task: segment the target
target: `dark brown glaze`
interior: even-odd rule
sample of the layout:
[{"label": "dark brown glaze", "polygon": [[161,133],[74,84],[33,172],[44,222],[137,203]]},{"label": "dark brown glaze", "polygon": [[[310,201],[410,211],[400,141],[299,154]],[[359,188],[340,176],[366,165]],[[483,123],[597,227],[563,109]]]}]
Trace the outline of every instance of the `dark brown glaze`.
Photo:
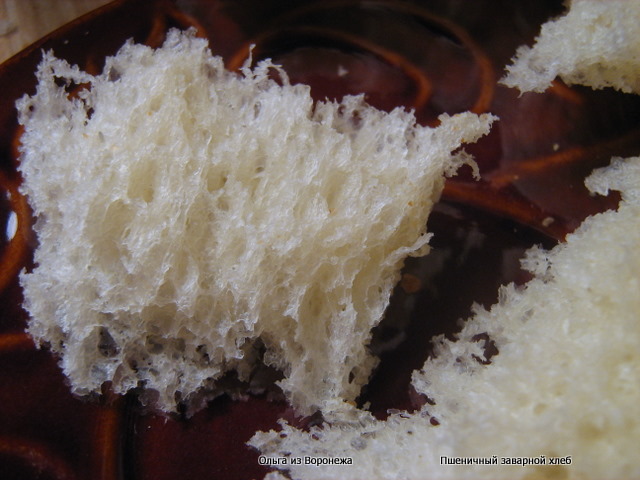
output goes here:
[{"label": "dark brown glaze", "polygon": [[[244,445],[255,431],[277,427],[277,418],[285,418],[304,427],[318,418],[299,419],[272,387],[262,394],[247,393],[242,385],[234,385],[235,397],[221,396],[192,417],[160,415],[140,406],[135,393],[122,397],[110,394],[107,385],[103,395],[84,399],[72,395],[56,361],[46,349],[37,350],[25,332],[27,320],[18,279],[19,270],[31,267],[31,253],[35,244],[27,202],[18,192],[17,150],[20,134],[13,105],[18,97],[35,89],[34,71],[44,47],[92,72],[99,72],[105,56],[114,53],[128,37],[158,47],[168,27],[194,28],[198,35],[210,38],[212,51],[224,57],[230,68],[242,67],[253,44],[253,62],[269,57],[284,67],[292,82],[308,83],[315,99],[338,99],[347,94],[363,94],[372,105],[388,110],[398,106],[413,109],[420,124],[437,125],[440,113],[490,112],[501,117],[488,136],[466,149],[475,155],[483,177],[477,182],[466,168],[447,182],[443,198],[429,220],[433,250],[428,257],[408,260],[383,322],[375,329],[371,346],[382,361],[358,401],[383,419],[391,409],[415,409],[426,401],[410,389],[410,375],[429,355],[431,337],[440,334],[453,335],[460,327],[458,319],[468,317],[472,303],[493,304],[500,284],[528,280],[518,263],[525,250],[535,243],[549,247],[574,229],[589,214],[615,206],[618,197],[600,198],[590,196],[582,184],[591,169],[607,164],[610,157],[640,154],[640,100],[635,96],[563,85],[559,80],[545,94],[520,94],[497,83],[518,45],[531,42],[543,21],[562,12],[561,0],[397,1],[383,0],[341,1],[249,0],[119,0],[62,28],[0,66],[0,365],[0,471],[3,479],[260,479],[267,470],[257,463],[258,454]],[[478,338],[493,356],[490,338]]]}]

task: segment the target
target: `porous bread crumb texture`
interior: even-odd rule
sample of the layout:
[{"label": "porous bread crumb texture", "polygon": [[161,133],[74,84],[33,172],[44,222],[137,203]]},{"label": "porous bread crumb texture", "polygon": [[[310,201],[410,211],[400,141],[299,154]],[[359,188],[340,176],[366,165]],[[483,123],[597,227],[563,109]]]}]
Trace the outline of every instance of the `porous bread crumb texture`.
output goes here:
[{"label": "porous bread crumb texture", "polygon": [[[387,114],[368,106],[360,96],[314,104],[306,86],[289,84],[284,73],[268,61],[238,74],[226,71],[221,58],[212,56],[205,40],[173,30],[160,50],[128,42],[95,77],[47,53],[39,67],[37,94],[18,101],[19,119],[23,126],[20,169],[24,177],[23,187],[37,218],[36,269],[21,276],[31,336],[57,353],[76,393],[97,392],[107,380],[118,393],[144,385],[159,408],[169,411],[203,387],[211,389],[225,372],[235,371],[241,380],[248,380],[264,346],[264,362],[285,372],[280,385],[301,414],[355,399],[377,361],[366,349],[372,327],[381,319],[405,256],[424,254],[427,248],[426,219],[443,186],[445,172],[454,171],[467,157],[450,152],[488,132],[492,117],[467,114],[442,118],[440,128],[417,127],[414,115],[399,108]],[[69,96],[70,85],[89,85]]]},{"label": "porous bread crumb texture", "polygon": [[523,46],[517,50],[513,64],[507,67],[507,76],[501,81],[508,86],[517,88],[522,92],[532,91],[541,92],[547,89],[556,77],[560,77],[565,83],[589,86],[595,89],[613,87],[623,92],[640,94],[640,2],[633,0],[573,0],[566,15],[544,23],[533,47]]},{"label": "porous bread crumb texture", "polygon": [[[436,402],[413,414],[394,414],[386,421],[377,421],[365,412],[354,411],[350,423],[328,424],[303,432],[282,422],[283,432],[258,432],[250,442],[267,455],[353,458],[353,466],[287,466],[292,479],[479,479],[598,479],[627,480],[640,477],[640,349],[640,157],[623,160],[617,158],[609,168],[596,171],[586,182],[592,191],[605,194],[610,189],[620,190],[624,198],[618,209],[588,218],[579,229],[551,251],[532,248],[523,263],[535,276],[525,287],[506,286],[501,289],[499,302],[488,311],[477,306],[455,342],[441,337],[436,340],[436,354],[413,377],[414,388]],[[491,459],[495,454],[499,465],[441,465],[441,457]],[[476,359],[485,359],[482,339],[488,335],[500,351],[486,366]],[[547,465],[501,465],[502,458],[540,459],[543,454]],[[571,458],[571,465],[549,465],[551,457]],[[431,425],[432,415],[440,425]]]}]

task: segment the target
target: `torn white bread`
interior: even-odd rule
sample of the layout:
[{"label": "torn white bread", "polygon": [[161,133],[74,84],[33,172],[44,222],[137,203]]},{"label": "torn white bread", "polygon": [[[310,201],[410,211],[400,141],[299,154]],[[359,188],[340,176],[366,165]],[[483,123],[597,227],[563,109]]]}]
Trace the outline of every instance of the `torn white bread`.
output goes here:
[{"label": "torn white bread", "polygon": [[[371,330],[381,319],[405,256],[425,254],[427,247],[426,219],[443,186],[444,178],[469,159],[458,148],[488,132],[493,117],[468,114],[442,117],[439,128],[416,126],[413,114],[399,108],[387,114],[366,104],[362,97],[347,97],[341,102],[313,102],[307,86],[289,84],[283,71],[266,61],[239,74],[226,71],[221,58],[212,56],[204,40],[173,30],[159,50],[128,42],[95,77],[47,53],[39,67],[37,93],[17,103],[23,126],[20,169],[24,177],[23,190],[34,210],[39,245],[35,253],[36,269],[21,276],[31,336],[57,353],[75,393],[98,392],[105,381],[118,393],[141,386],[156,394],[155,405],[168,411],[203,387],[212,388],[224,373],[233,372],[246,381],[259,360],[284,372],[280,385],[299,413],[330,410],[355,399],[377,361],[367,350]],[[61,83],[88,84],[71,99]]]},{"label": "torn white bread", "polygon": [[544,24],[533,46],[522,46],[517,51],[513,64],[507,67],[507,75],[502,81],[505,85],[517,88],[522,92],[534,91],[539,92],[545,91],[558,76],[566,83],[589,86],[595,89],[613,87],[624,92],[640,94],[640,3],[636,0],[574,0],[568,3],[568,10],[565,15]]},{"label": "torn white bread", "polygon": [[[380,422],[365,412],[354,410],[352,423],[325,424],[302,432],[282,421],[283,432],[258,432],[249,443],[269,457],[313,459],[308,465],[289,462],[281,467],[294,479],[493,479],[597,479],[626,480],[640,477],[640,348],[640,157],[623,160],[617,158],[609,168],[596,171],[586,183],[593,192],[605,194],[611,189],[622,191],[620,208],[587,218],[580,228],[549,252],[536,247],[528,252],[523,264],[536,276],[523,287],[505,286],[500,291],[499,302],[488,311],[478,306],[455,341],[437,337],[435,355],[413,377],[413,386],[436,403],[411,414],[395,414]],[[485,366],[483,340],[488,335],[500,352]],[[432,426],[431,416],[440,423]]]}]

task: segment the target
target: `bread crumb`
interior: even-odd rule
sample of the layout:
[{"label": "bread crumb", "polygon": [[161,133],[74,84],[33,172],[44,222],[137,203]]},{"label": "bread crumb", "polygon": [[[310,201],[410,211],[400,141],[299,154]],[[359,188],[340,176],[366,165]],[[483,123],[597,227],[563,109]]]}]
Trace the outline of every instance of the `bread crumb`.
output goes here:
[{"label": "bread crumb", "polygon": [[[144,386],[147,400],[164,411],[174,411],[180,402],[195,403],[199,392],[215,391],[218,379],[231,370],[246,381],[259,361],[284,372],[279,384],[299,414],[340,409],[343,402],[354,401],[377,361],[367,349],[372,327],[380,321],[406,256],[424,254],[428,248],[426,218],[442,190],[445,175],[468,159],[458,147],[487,133],[493,117],[468,114],[441,117],[441,126],[433,129],[416,125],[413,114],[399,108],[385,114],[365,103],[362,96],[347,96],[340,102],[313,102],[307,85],[290,85],[283,70],[266,60],[237,74],[225,70],[222,59],[211,54],[205,40],[173,29],[159,50],[129,42],[105,64],[103,72],[95,77],[46,53],[38,69],[37,93],[18,102],[20,122],[25,126],[20,163],[25,192],[35,213],[39,246],[35,253],[36,269],[21,276],[31,336],[60,356],[62,367],[76,394],[98,392],[105,381],[118,393]],[[88,86],[71,95],[63,84]],[[275,70],[282,84],[270,79]]]},{"label": "bread crumb", "polygon": [[534,91],[541,92],[547,89],[557,76],[569,85],[578,84],[598,89],[612,87],[623,92],[640,94],[640,2],[625,0],[574,0],[569,3],[569,8],[565,15],[544,23],[533,47],[523,46],[518,49],[512,65],[507,67],[507,75],[501,80],[505,85],[517,88],[522,92]]},{"label": "bread crumb", "polygon": [[[522,288],[510,285],[501,288],[499,302],[488,311],[478,306],[454,342],[442,336],[435,340],[435,356],[413,375],[413,387],[434,401],[413,414],[398,413],[381,422],[365,411],[353,411],[351,422],[326,423],[306,433],[282,422],[282,432],[258,432],[249,443],[267,455],[288,452],[293,456],[351,457],[353,465],[289,466],[291,478],[300,480],[329,479],[505,479],[562,478],[567,480],[640,478],[640,460],[636,453],[640,438],[640,323],[637,316],[640,308],[640,157],[613,160],[611,167],[595,171],[586,183],[593,192],[607,193],[611,188],[623,192],[619,209],[592,216],[562,243],[549,251],[533,248],[523,263],[536,277]],[[499,353],[491,357],[490,365],[476,360],[485,358],[479,334],[495,343]],[[353,448],[352,440],[367,437],[366,448]]]},{"label": "bread crumb", "polygon": [[555,222],[555,219],[552,217],[546,217],[542,220],[541,224],[544,228],[548,227]]}]

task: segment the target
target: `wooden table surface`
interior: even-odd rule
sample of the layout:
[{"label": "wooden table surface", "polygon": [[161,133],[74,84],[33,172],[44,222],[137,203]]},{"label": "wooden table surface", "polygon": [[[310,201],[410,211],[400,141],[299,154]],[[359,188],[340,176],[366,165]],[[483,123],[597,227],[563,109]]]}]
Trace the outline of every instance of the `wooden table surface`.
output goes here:
[{"label": "wooden table surface", "polygon": [[41,37],[70,21],[88,12],[109,2],[109,0],[0,0],[0,63],[7,59]]}]

